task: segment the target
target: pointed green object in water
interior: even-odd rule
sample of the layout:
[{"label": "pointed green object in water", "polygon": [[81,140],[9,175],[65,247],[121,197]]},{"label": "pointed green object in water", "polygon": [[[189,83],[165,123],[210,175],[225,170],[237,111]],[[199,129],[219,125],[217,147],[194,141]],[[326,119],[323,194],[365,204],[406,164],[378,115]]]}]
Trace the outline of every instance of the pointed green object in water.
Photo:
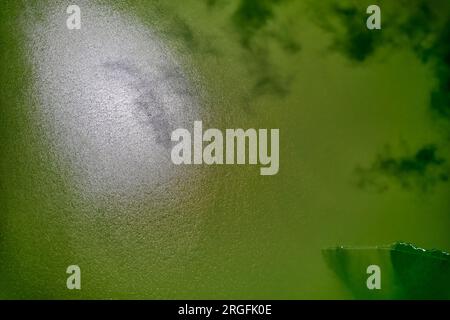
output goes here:
[{"label": "pointed green object in water", "polygon": [[[341,246],[324,249],[323,254],[328,265],[336,274],[357,299],[450,299],[450,254],[439,250],[426,250],[413,245],[399,242],[388,246],[360,247],[347,247]],[[375,288],[370,289],[368,283],[373,279],[374,273],[369,266],[379,266],[379,289]]]}]

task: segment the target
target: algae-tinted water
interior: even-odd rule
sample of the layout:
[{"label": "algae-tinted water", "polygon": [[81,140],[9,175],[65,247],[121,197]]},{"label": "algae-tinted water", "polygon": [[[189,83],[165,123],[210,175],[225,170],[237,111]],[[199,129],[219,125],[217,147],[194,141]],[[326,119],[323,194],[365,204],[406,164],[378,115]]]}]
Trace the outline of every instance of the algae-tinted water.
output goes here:
[{"label": "algae-tinted water", "polygon": [[[382,1],[383,29],[376,35],[366,33],[365,22],[367,2],[264,1],[138,1],[98,1],[93,8],[80,1],[81,12],[90,16],[81,28],[92,28],[95,14],[101,15],[90,35],[111,35],[106,45],[87,38],[64,46],[70,36],[65,24],[67,3],[63,1],[3,1],[0,6],[1,100],[0,297],[7,298],[346,298],[353,297],[326,266],[320,249],[338,244],[376,245],[405,240],[427,248],[450,250],[448,112],[448,36],[449,6],[447,1],[412,1],[407,6]],[[150,64],[155,61],[147,47],[156,39],[169,61],[164,79],[173,79],[180,89],[171,96],[188,95],[187,104],[196,110],[185,112],[182,103],[167,102],[182,111],[162,117],[175,126],[179,118],[201,117],[207,128],[280,128],[280,171],[276,176],[261,177],[257,166],[213,166],[187,167],[167,178],[163,170],[157,174],[157,185],[144,178],[156,174],[150,160],[147,172],[140,158],[125,156],[121,148],[105,150],[123,160],[101,168],[101,175],[91,165],[103,149],[83,149],[82,145],[97,145],[89,139],[116,134],[114,129],[85,131],[91,105],[125,100],[116,106],[139,105],[136,101],[153,76]],[[122,68],[103,83],[84,83],[86,74],[98,75],[94,69],[80,70],[81,61],[72,65],[63,57],[89,57],[94,45],[99,64],[110,65],[108,46],[112,42],[124,45]],[[82,268],[82,291],[66,290],[66,267],[74,263]],[[131,162],[139,167],[129,178],[117,173]],[[130,76],[131,67],[123,68],[129,61],[143,72],[136,78]],[[118,86],[109,93],[91,89],[108,87],[110,83]],[[106,108],[105,121],[118,110]],[[140,190],[119,187],[124,181]],[[160,123],[161,109],[151,123]],[[84,101],[91,93],[95,98],[92,103]],[[72,150],[86,150],[84,158]],[[158,147],[158,157],[166,151]],[[142,150],[143,157],[148,157],[148,150]]]}]

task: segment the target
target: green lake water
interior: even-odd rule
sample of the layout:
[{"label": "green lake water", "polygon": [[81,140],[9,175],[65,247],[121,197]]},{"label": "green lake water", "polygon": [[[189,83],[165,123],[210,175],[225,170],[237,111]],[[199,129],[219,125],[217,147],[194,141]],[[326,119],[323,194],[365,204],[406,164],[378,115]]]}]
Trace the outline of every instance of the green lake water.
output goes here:
[{"label": "green lake water", "polygon": [[[415,49],[411,34],[400,33],[389,19],[406,20],[416,4],[403,8],[386,3],[385,38],[375,41],[376,50],[361,61],[354,60],[337,43],[347,32],[326,2],[298,1],[263,1],[258,5],[251,1],[141,1],[100,1],[95,8],[79,3],[82,11],[92,15],[112,13],[143,30],[151,30],[179,64],[197,109],[193,113],[208,128],[280,128],[280,170],[276,176],[260,176],[258,166],[185,166],[184,171],[146,189],[137,196],[120,190],[120,179],[116,195],[94,178],[80,187],[77,165],[83,167],[82,158],[74,160],[65,154],[64,145],[81,138],[75,134],[62,142],[55,138],[65,134],[51,127],[70,107],[57,104],[70,98],[70,89],[62,99],[41,74],[46,67],[43,54],[62,62],[69,71],[65,84],[79,86],[64,55],[78,46],[56,46],[54,52],[39,44],[42,32],[61,29],[64,38],[67,2],[61,1],[3,1],[0,5],[0,104],[1,108],[0,215],[0,298],[241,298],[245,299],[352,298],[351,293],[327,266],[321,254],[322,248],[344,244],[351,246],[385,245],[398,241],[410,242],[422,247],[450,251],[450,191],[448,181],[448,162],[450,158],[448,118],[433,111],[430,105],[430,96],[439,87],[440,75],[447,70],[437,54],[425,59]],[[445,1],[431,1],[436,3],[436,24],[427,29],[432,34],[444,33],[450,10]],[[66,267],[72,264],[80,265],[82,272],[82,291],[66,290]],[[115,43],[124,36],[113,29],[122,27],[112,15],[99,33],[110,34]],[[353,28],[364,28],[366,4],[361,1],[355,6],[361,10],[361,25]],[[392,157],[390,168],[376,163],[383,157]],[[431,38],[417,36],[422,43],[441,43]],[[422,165],[419,150],[430,150]],[[342,29],[323,26],[329,20]],[[82,22],[82,28],[89,28],[90,19]],[[133,32],[123,43],[132,43]],[[51,110],[44,101],[55,102]],[[47,70],[60,67],[57,62]],[[57,13],[49,18],[49,9]],[[434,53],[441,50],[430,45]]]}]

